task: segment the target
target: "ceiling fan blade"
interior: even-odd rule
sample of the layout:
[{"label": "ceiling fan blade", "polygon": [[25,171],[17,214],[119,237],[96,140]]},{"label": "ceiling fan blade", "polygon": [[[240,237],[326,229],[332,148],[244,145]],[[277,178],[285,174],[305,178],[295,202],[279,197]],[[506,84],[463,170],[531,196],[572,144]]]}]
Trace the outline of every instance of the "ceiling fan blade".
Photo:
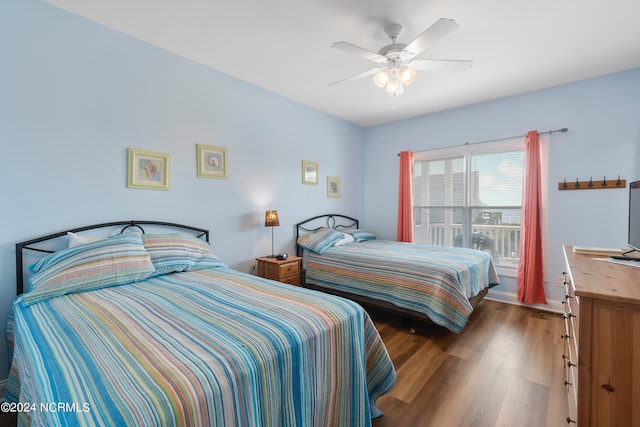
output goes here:
[{"label": "ceiling fan blade", "polygon": [[453,19],[442,18],[426,30],[404,48],[404,49],[409,55],[409,59],[421,53],[438,41],[458,28],[458,25]]},{"label": "ceiling fan blade", "polygon": [[383,69],[385,68],[383,67],[379,68],[374,68],[358,74],[356,75],[351,76],[329,84],[329,86],[332,86],[341,83],[354,80],[360,79],[374,74]]},{"label": "ceiling fan blade", "polygon": [[424,60],[413,60],[407,65],[412,69],[420,71],[464,71],[472,67],[473,61],[469,60],[436,60],[426,59]]},{"label": "ceiling fan blade", "polygon": [[387,58],[377,53],[363,48],[352,44],[351,43],[342,41],[343,42],[337,42],[332,44],[331,47],[348,53],[354,54],[375,62],[382,63],[387,63]]}]

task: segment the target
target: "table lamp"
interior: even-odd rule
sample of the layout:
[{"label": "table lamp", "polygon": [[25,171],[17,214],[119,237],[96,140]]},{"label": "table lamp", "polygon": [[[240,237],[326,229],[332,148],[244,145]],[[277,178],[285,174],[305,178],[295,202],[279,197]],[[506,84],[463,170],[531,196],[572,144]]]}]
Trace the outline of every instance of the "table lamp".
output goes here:
[{"label": "table lamp", "polygon": [[267,210],[265,216],[265,227],[271,227],[272,231],[272,248],[271,255],[267,256],[270,258],[274,258],[277,256],[274,252],[274,244],[273,227],[279,226],[279,220],[277,210]]}]

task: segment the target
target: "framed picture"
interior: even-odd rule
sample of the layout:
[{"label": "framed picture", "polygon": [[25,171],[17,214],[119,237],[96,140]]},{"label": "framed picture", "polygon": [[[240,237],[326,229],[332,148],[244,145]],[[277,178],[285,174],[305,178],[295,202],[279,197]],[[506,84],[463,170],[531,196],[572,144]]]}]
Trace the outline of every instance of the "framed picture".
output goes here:
[{"label": "framed picture", "polygon": [[302,162],[302,184],[317,185],[318,183],[318,163],[310,161],[304,160]]},{"label": "framed picture", "polygon": [[227,149],[223,147],[210,146],[199,144],[197,146],[197,155],[198,171],[197,176],[203,178],[222,178],[226,179],[228,177],[227,166]]},{"label": "framed picture", "polygon": [[327,197],[332,198],[341,198],[341,179],[338,177],[327,176]]},{"label": "framed picture", "polygon": [[134,149],[128,149],[128,188],[156,189],[161,190],[169,190],[169,174],[170,156],[166,154]]}]

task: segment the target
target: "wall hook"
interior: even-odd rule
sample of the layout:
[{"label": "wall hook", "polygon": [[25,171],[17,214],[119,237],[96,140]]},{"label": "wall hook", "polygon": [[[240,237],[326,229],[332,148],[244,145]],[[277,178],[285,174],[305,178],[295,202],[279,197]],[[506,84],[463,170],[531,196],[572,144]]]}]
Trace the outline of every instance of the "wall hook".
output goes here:
[{"label": "wall hook", "polygon": [[607,180],[605,175],[600,183],[594,182],[592,175],[588,181],[580,181],[578,177],[576,179],[574,183],[568,184],[566,178],[563,178],[563,181],[558,183],[558,190],[572,190],[605,189],[626,188],[626,180],[620,178],[619,174],[617,180],[615,179]]}]

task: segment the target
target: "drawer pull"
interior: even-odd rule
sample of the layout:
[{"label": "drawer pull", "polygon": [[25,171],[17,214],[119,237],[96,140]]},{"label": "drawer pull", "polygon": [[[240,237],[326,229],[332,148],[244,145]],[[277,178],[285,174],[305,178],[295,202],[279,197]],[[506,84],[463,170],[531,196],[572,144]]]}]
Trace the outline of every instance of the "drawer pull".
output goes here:
[{"label": "drawer pull", "polygon": [[568,361],[567,364],[568,367],[576,366],[578,365],[574,364],[570,361]]},{"label": "drawer pull", "polygon": [[566,380],[565,379],[564,384],[565,386],[569,385],[573,385],[573,383],[571,383]]},{"label": "drawer pull", "polygon": [[566,420],[567,424],[574,423],[575,423],[577,422],[573,420],[569,417],[567,417]]},{"label": "drawer pull", "polygon": [[570,314],[563,314],[563,318],[565,319],[569,319],[577,317],[577,316],[572,313],[568,313]]},{"label": "drawer pull", "polygon": [[573,337],[569,336],[571,335],[565,334],[560,336],[562,337],[560,338],[565,339],[569,339]]},{"label": "drawer pull", "polygon": [[612,386],[608,384],[604,384],[600,386],[608,392],[615,392],[615,387]]}]

